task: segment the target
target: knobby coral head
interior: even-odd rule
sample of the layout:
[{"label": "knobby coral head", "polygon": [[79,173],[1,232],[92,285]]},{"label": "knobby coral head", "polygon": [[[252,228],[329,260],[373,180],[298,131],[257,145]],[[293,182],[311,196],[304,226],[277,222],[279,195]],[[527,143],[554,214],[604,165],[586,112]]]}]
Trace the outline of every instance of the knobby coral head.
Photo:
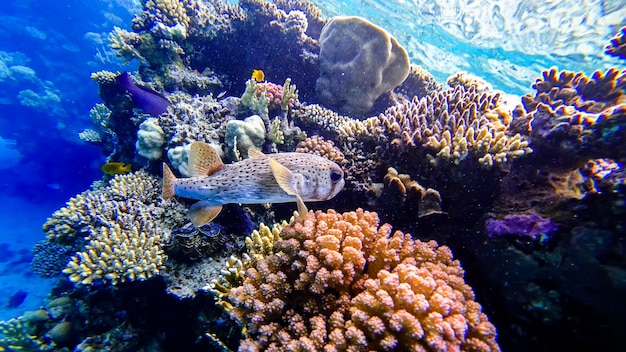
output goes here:
[{"label": "knobby coral head", "polygon": [[500,351],[495,339],[496,331],[474,299],[473,291],[464,281],[464,271],[447,246],[438,246],[435,241],[423,242],[399,231],[393,233],[390,224],[380,225],[377,213],[358,210],[341,214],[332,210],[311,212],[283,227],[271,253],[256,258],[245,272],[241,284],[231,289],[228,295],[230,315],[246,328],[249,337],[241,343],[240,350],[262,350],[271,351],[294,350],[358,351],[379,350],[457,350]]}]

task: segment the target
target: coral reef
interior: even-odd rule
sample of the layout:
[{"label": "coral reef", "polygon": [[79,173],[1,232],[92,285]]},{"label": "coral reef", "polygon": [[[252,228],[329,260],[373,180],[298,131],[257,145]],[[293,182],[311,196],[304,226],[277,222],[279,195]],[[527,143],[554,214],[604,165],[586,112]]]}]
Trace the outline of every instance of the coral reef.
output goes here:
[{"label": "coral reef", "polygon": [[[52,243],[77,246],[77,251],[63,271],[74,282],[84,285],[89,285],[99,282],[106,282],[114,285],[120,282],[146,279],[158,273],[162,269],[165,256],[161,246],[167,228],[172,229],[177,217],[172,215],[182,210],[160,202],[158,181],[152,176],[143,172],[136,172],[131,174],[115,176],[108,185],[102,188],[84,192],[71,199],[64,208],[58,209],[44,226],[48,241]],[[86,241],[83,248],[82,241]]]},{"label": "coral reef", "polygon": [[626,108],[624,104],[626,97],[626,73],[622,70],[612,68],[605,71],[597,71],[589,78],[583,72],[558,71],[555,67],[542,72],[542,77],[537,79],[532,87],[538,92],[533,96],[529,94],[522,97],[523,106],[519,106],[514,112],[514,124],[511,128],[531,137],[532,143],[541,149],[542,153],[556,154],[567,159],[576,158],[569,164],[579,166],[590,157],[602,157],[617,158],[622,155],[618,147],[624,140],[624,135],[618,132],[626,121]]},{"label": "coral reef", "polygon": [[316,83],[316,91],[319,99],[325,104],[338,109],[340,112],[359,116],[365,114],[373,107],[375,100],[403,82],[409,74],[409,59],[405,49],[399,45],[397,41],[383,29],[359,17],[334,17],[324,28],[320,36],[320,75]]},{"label": "coral reef", "polygon": [[389,167],[382,183],[373,183],[369,185],[375,199],[374,204],[377,208],[381,208],[392,213],[397,213],[399,209],[403,209],[405,214],[414,219],[436,214],[442,214],[441,199],[439,192],[431,188],[425,188],[406,174],[399,174],[396,169]]},{"label": "coral reef", "polygon": [[298,144],[295,151],[297,152],[310,153],[324,157],[333,161],[341,165],[346,163],[343,153],[335,146],[333,141],[325,140],[323,137],[315,135],[315,136],[308,137],[303,141]]},{"label": "coral reef", "polygon": [[621,28],[617,34],[611,39],[609,44],[605,48],[605,53],[609,55],[618,57],[622,59],[626,59],[626,26]]},{"label": "coral reef", "polygon": [[255,256],[243,274],[244,265],[233,265],[225,273],[232,276],[222,281],[236,284],[231,287],[219,286],[221,304],[246,330],[249,337],[240,345],[240,350],[265,350],[269,351],[289,349],[326,350],[351,350],[356,351],[401,349],[412,350],[464,350],[499,351],[499,347],[495,341],[496,331],[475,301],[471,288],[464,283],[462,269],[447,247],[438,247],[434,241],[422,242],[397,230],[393,235],[389,224],[379,226],[378,215],[358,209],[354,212],[339,214],[333,211],[310,213],[303,219],[296,219],[281,229],[278,238],[273,241],[273,251],[263,250],[264,254]]}]

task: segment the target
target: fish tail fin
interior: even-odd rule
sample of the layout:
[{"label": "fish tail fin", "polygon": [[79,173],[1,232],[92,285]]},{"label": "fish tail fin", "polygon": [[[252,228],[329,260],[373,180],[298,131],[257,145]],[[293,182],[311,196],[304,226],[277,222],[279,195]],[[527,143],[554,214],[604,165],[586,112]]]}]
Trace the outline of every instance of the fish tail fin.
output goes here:
[{"label": "fish tail fin", "polygon": [[125,164],[122,168],[122,172],[124,173],[128,173],[132,172],[132,165],[130,164]]},{"label": "fish tail fin", "polygon": [[169,167],[163,162],[163,177],[162,194],[162,198],[165,200],[169,199],[175,196],[175,192],[174,187],[176,181],[176,177]]}]

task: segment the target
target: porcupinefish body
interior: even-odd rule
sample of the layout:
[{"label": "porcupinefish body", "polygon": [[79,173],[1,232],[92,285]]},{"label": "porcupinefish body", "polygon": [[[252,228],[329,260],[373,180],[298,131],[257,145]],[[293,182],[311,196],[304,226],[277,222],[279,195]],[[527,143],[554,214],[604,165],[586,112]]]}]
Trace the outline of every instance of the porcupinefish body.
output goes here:
[{"label": "porcupinefish body", "polygon": [[168,166],[163,163],[163,198],[168,199],[174,196],[200,200],[189,208],[189,217],[194,225],[201,226],[213,220],[220,212],[223,204],[234,203],[251,204],[297,202],[299,215],[303,216],[307,211],[304,201],[320,201],[332,199],[344,186],[343,170],[335,163],[320,156],[304,153],[279,153],[267,155],[255,149],[249,150],[249,158],[232,164],[224,164],[219,156],[212,147],[205,143],[195,142],[190,146],[189,167],[193,176],[189,178],[176,178]]}]

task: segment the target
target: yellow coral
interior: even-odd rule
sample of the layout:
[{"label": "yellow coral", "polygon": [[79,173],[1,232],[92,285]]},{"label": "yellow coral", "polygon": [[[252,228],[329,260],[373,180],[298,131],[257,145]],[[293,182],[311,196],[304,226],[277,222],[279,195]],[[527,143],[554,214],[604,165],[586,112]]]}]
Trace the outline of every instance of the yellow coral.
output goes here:
[{"label": "yellow coral", "polygon": [[69,278],[73,282],[85,285],[90,285],[100,281],[109,282],[114,285],[120,282],[139,280],[144,280],[158,274],[164,268],[163,263],[165,255],[160,246],[162,240],[159,232],[154,230],[154,226],[140,214],[136,214],[133,222],[125,226],[118,224],[108,227],[101,227],[89,236],[89,242],[85,247],[84,251],[79,252],[74,256],[63,271]]}]

